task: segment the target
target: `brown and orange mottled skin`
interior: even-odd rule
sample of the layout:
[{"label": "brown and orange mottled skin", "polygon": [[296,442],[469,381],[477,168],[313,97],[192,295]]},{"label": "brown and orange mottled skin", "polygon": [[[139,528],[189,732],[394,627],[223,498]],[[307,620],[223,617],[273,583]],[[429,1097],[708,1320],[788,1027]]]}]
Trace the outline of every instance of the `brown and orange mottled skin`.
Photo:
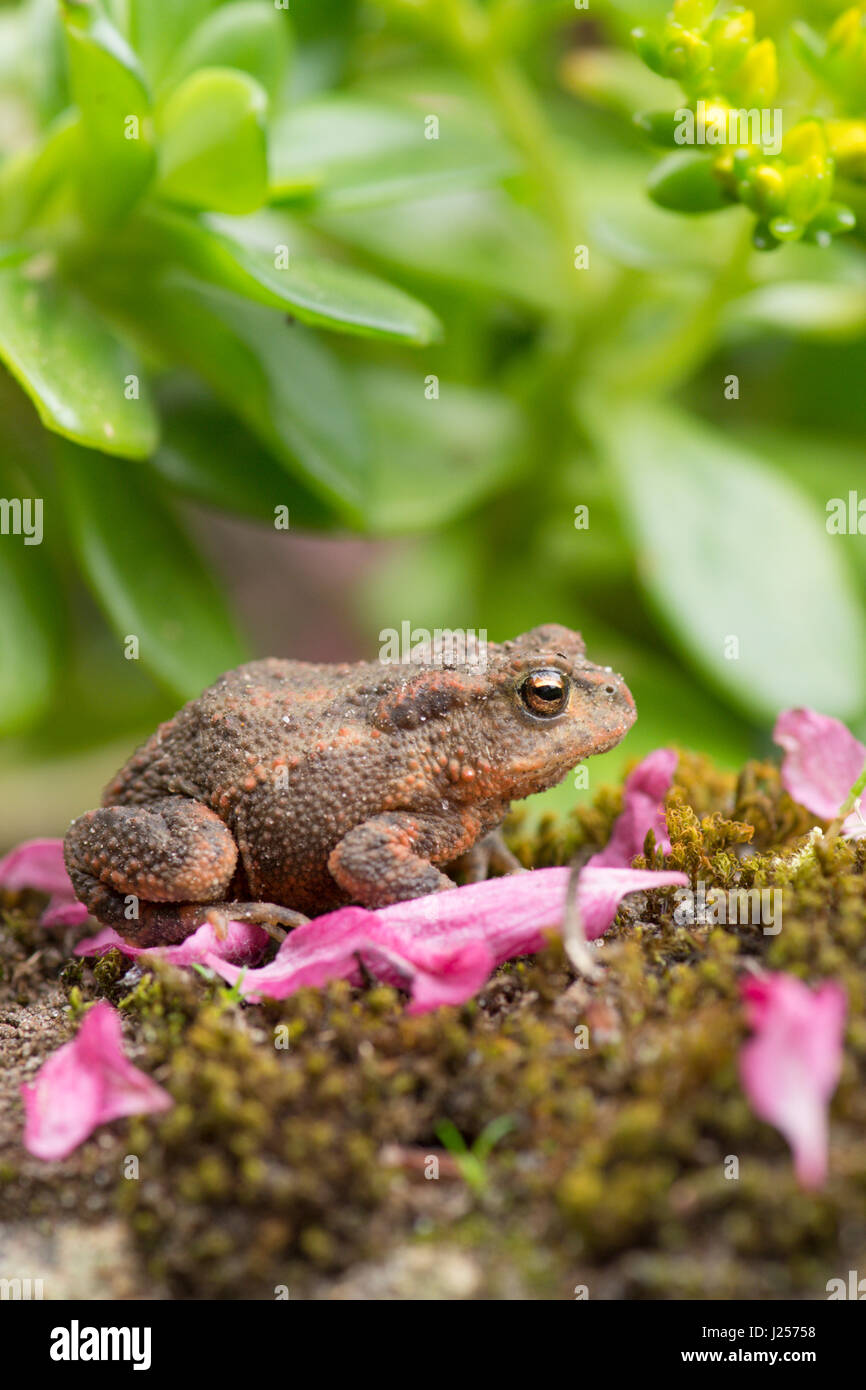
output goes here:
[{"label": "brown and orange mottled skin", "polygon": [[77,895],[98,919],[140,945],[178,942],[217,911],[234,918],[287,925],[353,901],[372,908],[455,886],[441,868],[466,853],[503,820],[511,801],[556,785],[579,761],[618,744],[636,719],[634,702],[621,677],[588,661],[580,634],[551,624],[504,643],[488,645],[486,665],[310,664],[275,658],[252,662],[228,673],[166,723],[131,757],[105,791],[102,807],[74,820],[65,838],[65,858]]}]

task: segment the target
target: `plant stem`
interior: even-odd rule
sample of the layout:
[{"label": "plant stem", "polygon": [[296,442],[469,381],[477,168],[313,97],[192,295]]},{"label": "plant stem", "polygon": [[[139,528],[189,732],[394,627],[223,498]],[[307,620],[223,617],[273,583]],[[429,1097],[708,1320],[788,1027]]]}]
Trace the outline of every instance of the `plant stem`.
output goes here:
[{"label": "plant stem", "polygon": [[831,839],[838,836],[847,817],[866,788],[866,765],[864,765],[863,771],[852,787],[845,801],[841,807],[836,817],[830,825],[826,833],[826,838]]},{"label": "plant stem", "polygon": [[534,185],[540,203],[558,244],[558,254],[561,258],[563,288],[567,288],[568,300],[573,297],[572,248],[576,240],[577,221],[574,199],[566,195],[561,161],[557,157],[558,142],[530,81],[508,53],[502,50],[492,32],[489,20],[472,0],[439,0],[444,32],[455,56],[487,93],[498,114],[504,133],[525,158],[528,176]]},{"label": "plant stem", "polygon": [[706,292],[682,321],[671,333],[653,343],[651,353],[645,357],[643,363],[630,370],[625,378],[629,392],[633,394],[663,394],[672,390],[697,369],[714,342],[713,333],[724,307],[741,287],[751,244],[751,229],[746,220],[733,237],[729,253],[709,282]]}]

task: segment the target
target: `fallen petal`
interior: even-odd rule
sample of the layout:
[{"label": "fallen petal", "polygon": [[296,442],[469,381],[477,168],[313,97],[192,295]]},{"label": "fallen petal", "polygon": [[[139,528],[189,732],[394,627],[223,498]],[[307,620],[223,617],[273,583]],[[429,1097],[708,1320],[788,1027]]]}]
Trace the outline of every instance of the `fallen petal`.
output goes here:
[{"label": "fallen petal", "polygon": [[12,891],[30,889],[52,895],[67,901],[76,899],[63,859],[63,841],[59,839],[36,839],[20,844],[0,861],[0,887]]},{"label": "fallen petal", "polygon": [[577,904],[587,940],[593,940],[603,935],[615,918],[621,900],[630,893],[665,886],[688,886],[689,878],[683,872],[638,870],[627,868],[598,867],[591,861],[579,875],[577,890]]},{"label": "fallen petal", "polygon": [[[569,869],[549,868],[472,884],[372,911],[349,906],[316,919],[289,934],[271,964],[245,972],[213,955],[205,962],[233,985],[243,976],[239,989],[246,998],[284,998],[304,986],[320,986],[337,977],[360,983],[360,961],[374,976],[411,991],[410,1013],[419,1013],[446,1003],[460,1003],[476,994],[499,963],[514,957],[533,953],[544,947],[547,930],[562,924]],[[584,901],[598,936],[611,922],[622,897],[634,890],[689,882],[684,874],[618,869],[590,870],[590,897]]]},{"label": "fallen petal", "polygon": [[[784,711],[779,715],[773,733],[773,740],[785,750],[781,768],[782,784],[791,797],[823,820],[833,820],[866,765],[866,747],[838,720],[803,707]],[[854,812],[845,822],[844,833],[862,833],[863,824]]]},{"label": "fallen petal", "polygon": [[70,926],[82,924],[89,915],[86,907],[77,900],[65,866],[63,855],[63,841],[58,839],[41,839],[21,843],[0,862],[0,887],[14,892],[26,889],[49,894],[50,900],[40,919],[42,926]]},{"label": "fallen petal", "polygon": [[[436,948],[427,955],[418,949],[413,954],[413,959],[403,978],[402,986],[411,992],[411,1001],[407,1009],[408,1014],[417,1015],[441,1006],[461,1004],[479,992],[492,974],[496,962],[489,948],[481,941],[467,943],[452,952]],[[396,965],[397,961],[378,947],[369,947],[360,952],[365,966],[379,978],[386,978],[388,964]]]},{"label": "fallen petal", "polygon": [[79,925],[86,921],[89,915],[87,907],[78,900],[70,901],[64,897],[53,896],[40,918],[40,925],[52,927],[74,926]]},{"label": "fallen petal", "polygon": [[756,1114],[782,1132],[792,1150],[797,1178],[805,1188],[819,1187],[826,1178],[828,1155],[828,1103],[836,1087],[842,1064],[842,1041],[846,1009],[845,990],[830,981],[813,990],[798,979],[781,971],[748,979],[743,987],[747,1018],[755,1034],[740,1050],[741,1083]]},{"label": "fallen petal", "polygon": [[624,785],[623,808],[615,823],[607,846],[588,861],[588,866],[601,867],[629,868],[635,857],[643,853],[644,842],[648,831],[653,830],[657,847],[667,854],[671,847],[665,819],[664,799],[670,788],[679,755],[672,749],[661,748],[652,752],[631,772]]},{"label": "fallen petal", "polygon": [[61,1046],[42,1066],[33,1084],[20,1086],[26,1114],[24,1145],[37,1158],[48,1160],[64,1159],[100,1125],[119,1117],[167,1110],[174,1104],[169,1094],[123,1056],[120,1016],[106,1001],[97,1002],[85,1015],[75,1039]]},{"label": "fallen petal", "polygon": [[361,971],[358,954],[365,944],[375,914],[363,908],[346,907],[316,919],[292,931],[282,944],[274,960],[262,968],[245,971],[213,954],[204,962],[234,986],[243,975],[241,994],[254,1000],[264,998],[283,999],[303,986],[320,986],[333,979],[344,978],[360,983]]},{"label": "fallen petal", "polygon": [[113,928],[105,927],[91,937],[83,938],[73,947],[73,954],[81,956],[92,956],[105,954],[109,949],[116,948],[121,951],[124,955],[133,956],[140,954],[140,950],[124,940]]},{"label": "fallen petal", "polygon": [[115,947],[129,957],[160,958],[180,966],[208,963],[210,957],[242,965],[252,964],[260,958],[270,939],[266,930],[259,925],[230,920],[222,932],[209,923],[205,923],[178,945],[143,948],[137,947],[126,941],[112,928],[105,928],[94,936],[78,941],[73,953],[83,956],[100,955]]}]

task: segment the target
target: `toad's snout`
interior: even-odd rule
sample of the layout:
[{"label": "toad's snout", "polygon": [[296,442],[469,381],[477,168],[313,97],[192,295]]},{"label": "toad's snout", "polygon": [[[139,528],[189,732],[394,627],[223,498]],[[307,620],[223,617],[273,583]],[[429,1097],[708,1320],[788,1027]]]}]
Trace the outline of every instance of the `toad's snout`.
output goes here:
[{"label": "toad's snout", "polygon": [[586,709],[587,714],[591,713],[594,723],[617,741],[631,728],[637,717],[635,702],[630,690],[621,676],[609,668],[585,668],[575,675],[579,704]]}]

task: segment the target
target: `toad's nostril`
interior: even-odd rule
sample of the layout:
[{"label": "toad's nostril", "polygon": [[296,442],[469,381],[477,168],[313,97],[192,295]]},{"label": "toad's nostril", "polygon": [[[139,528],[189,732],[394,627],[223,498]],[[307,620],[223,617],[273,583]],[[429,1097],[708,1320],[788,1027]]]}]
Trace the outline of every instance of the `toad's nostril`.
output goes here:
[{"label": "toad's nostril", "polygon": [[605,693],[612,695],[615,691],[615,687],[612,685],[606,685],[604,688]]}]

